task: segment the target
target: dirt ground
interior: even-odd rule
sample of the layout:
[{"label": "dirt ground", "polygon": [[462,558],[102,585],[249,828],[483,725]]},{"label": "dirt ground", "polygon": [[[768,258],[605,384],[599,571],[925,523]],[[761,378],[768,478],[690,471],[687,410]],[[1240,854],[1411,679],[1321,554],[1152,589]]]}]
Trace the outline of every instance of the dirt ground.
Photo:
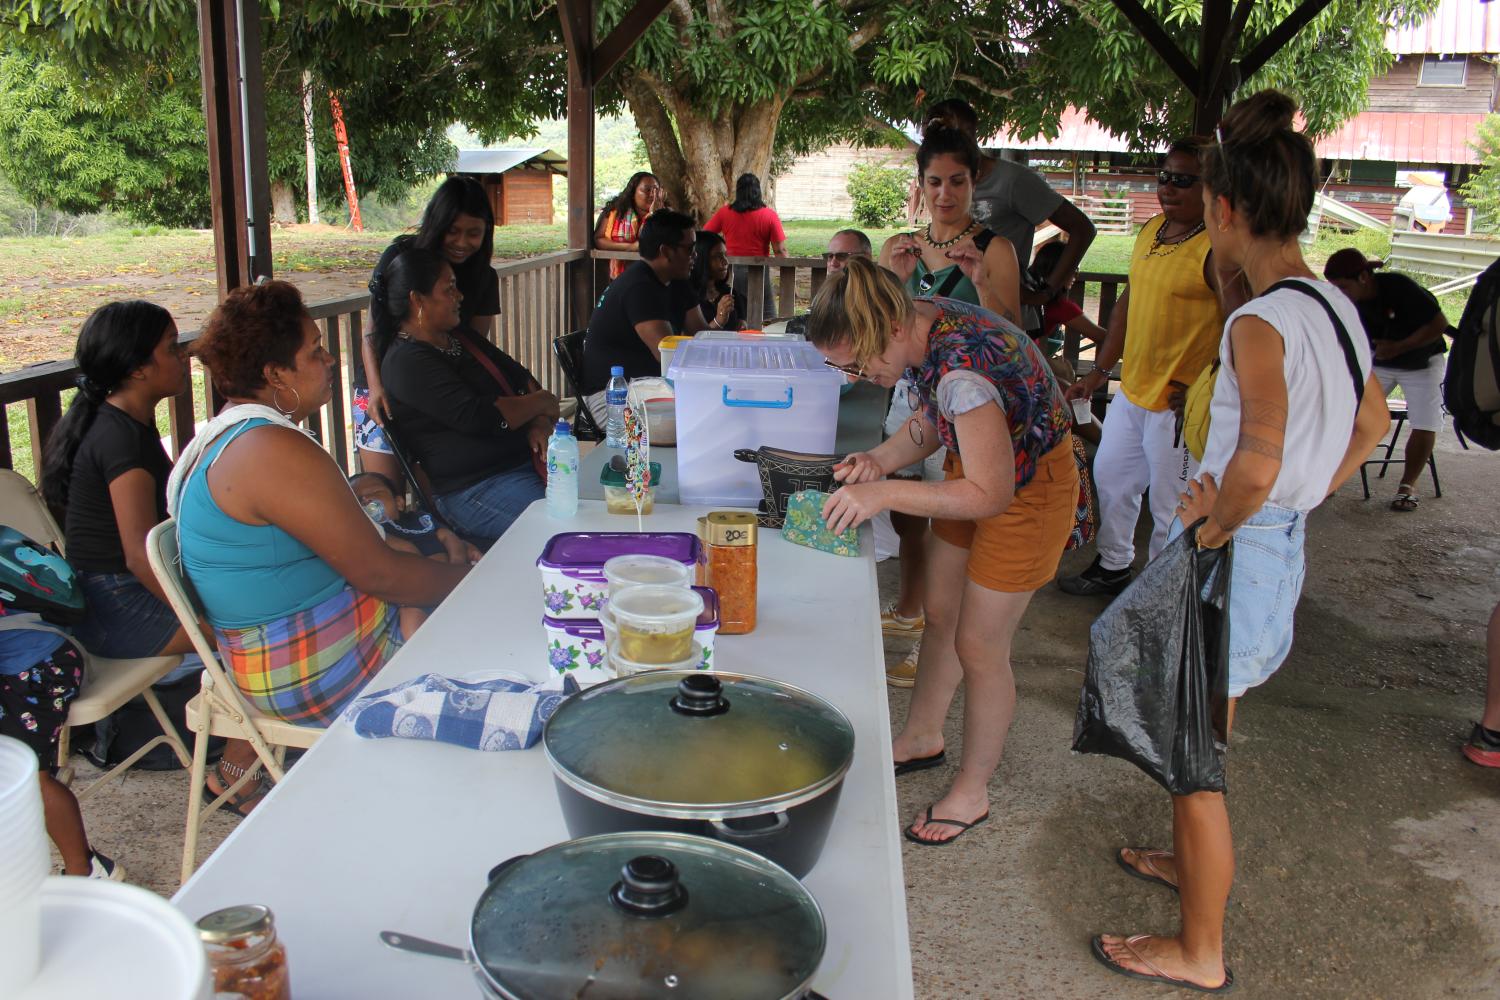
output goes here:
[{"label": "dirt ground", "polygon": [[[1307,579],[1290,660],[1274,678],[1242,701],[1232,742],[1229,801],[1238,865],[1228,914],[1227,957],[1245,999],[1396,1000],[1500,995],[1500,774],[1464,763],[1456,749],[1480,710],[1483,682],[1483,626],[1500,593],[1500,455],[1459,449],[1449,436],[1437,454],[1445,495],[1436,500],[1425,477],[1421,510],[1404,515],[1385,508],[1395,481],[1376,482],[1375,499],[1365,502],[1355,481],[1310,519]],[[1014,657],[1021,702],[1002,766],[992,785],[992,819],[955,844],[939,849],[903,845],[917,995],[924,998],[1093,998],[1184,995],[1114,977],[1092,961],[1086,943],[1094,932],[1170,931],[1177,911],[1171,892],[1124,876],[1112,860],[1118,845],[1170,846],[1169,801],[1160,788],[1125,762],[1071,754],[1069,747],[1090,622],[1104,601],[1070,598],[1049,587],[1038,593],[1022,626]],[[132,881],[168,895],[176,889],[186,777],[181,773],[133,775],[86,805],[93,842],[125,864]],[[940,768],[899,779],[904,821],[940,794],[952,772]],[[232,818],[214,818],[202,842],[205,853],[234,827]],[[950,713],[949,752],[956,757],[961,703]],[[899,727],[909,694],[892,690],[892,715]],[[1081,569],[1092,553],[1071,553],[1063,571]],[[895,564],[881,565],[882,589],[891,590]],[[898,660],[905,647],[892,641],[887,658]],[[79,756],[80,783],[92,772]]]}]

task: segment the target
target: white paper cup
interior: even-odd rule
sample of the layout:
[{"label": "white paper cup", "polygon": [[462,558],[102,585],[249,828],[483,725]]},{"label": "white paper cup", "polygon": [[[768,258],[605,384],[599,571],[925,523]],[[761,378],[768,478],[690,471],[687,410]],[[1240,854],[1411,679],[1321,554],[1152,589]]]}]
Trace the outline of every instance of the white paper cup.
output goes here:
[{"label": "white paper cup", "polygon": [[0,845],[0,919],[0,998],[18,995],[37,975],[40,958],[40,917],[41,889],[50,864],[41,799],[37,756],[27,745],[10,737],[0,737]]},{"label": "white paper cup", "polygon": [[1091,401],[1086,398],[1073,398],[1071,402],[1073,420],[1075,425],[1087,424],[1092,422]]}]

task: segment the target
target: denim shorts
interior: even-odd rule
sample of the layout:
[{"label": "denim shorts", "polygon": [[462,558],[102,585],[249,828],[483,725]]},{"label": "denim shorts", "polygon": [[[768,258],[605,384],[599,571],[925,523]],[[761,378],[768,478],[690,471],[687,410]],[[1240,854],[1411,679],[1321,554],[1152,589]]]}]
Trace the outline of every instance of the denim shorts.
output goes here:
[{"label": "denim shorts", "polygon": [[[1283,663],[1292,647],[1293,618],[1305,577],[1304,552],[1306,513],[1268,505],[1262,507],[1235,531],[1230,588],[1229,641],[1229,697],[1236,698],[1269,679]],[[1174,520],[1168,537],[1183,533],[1181,523]]]},{"label": "denim shorts", "polygon": [[169,643],[181,624],[172,609],[147,589],[136,577],[129,573],[82,572],[78,574],[85,598],[85,618],[74,630],[75,636],[90,653],[107,658],[128,659],[155,656]]},{"label": "denim shorts", "polygon": [[353,399],[354,443],[358,449],[384,454],[394,454],[384,435],[383,429],[370,416],[368,410],[369,390],[355,388]]},{"label": "denim shorts", "polygon": [[545,498],[545,485],[530,463],[492,476],[468,487],[437,496],[435,500],[439,513],[458,533],[487,545],[500,537],[532,502]]}]

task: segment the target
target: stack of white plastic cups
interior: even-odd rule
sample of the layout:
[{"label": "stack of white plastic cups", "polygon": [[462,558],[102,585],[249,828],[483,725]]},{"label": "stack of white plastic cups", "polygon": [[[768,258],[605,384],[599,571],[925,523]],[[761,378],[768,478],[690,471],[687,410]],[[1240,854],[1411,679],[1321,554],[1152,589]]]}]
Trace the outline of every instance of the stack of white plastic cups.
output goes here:
[{"label": "stack of white plastic cups", "polygon": [[0,997],[15,996],[37,976],[40,958],[40,908],[42,887],[51,863],[44,821],[36,753],[25,744],[12,738],[0,736]]}]

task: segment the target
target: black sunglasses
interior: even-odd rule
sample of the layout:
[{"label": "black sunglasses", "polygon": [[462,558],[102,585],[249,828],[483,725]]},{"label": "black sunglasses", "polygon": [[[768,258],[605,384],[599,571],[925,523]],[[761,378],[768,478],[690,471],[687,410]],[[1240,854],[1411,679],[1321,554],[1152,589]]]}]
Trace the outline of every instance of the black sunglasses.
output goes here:
[{"label": "black sunglasses", "polygon": [[869,257],[869,254],[862,252],[852,252],[840,251],[836,252],[826,251],[822,255],[823,261],[828,262],[837,261],[842,263],[847,261],[853,257]]},{"label": "black sunglasses", "polygon": [[1199,175],[1163,170],[1159,170],[1156,175],[1158,184],[1162,186],[1171,185],[1181,189],[1189,189],[1200,181]]}]

